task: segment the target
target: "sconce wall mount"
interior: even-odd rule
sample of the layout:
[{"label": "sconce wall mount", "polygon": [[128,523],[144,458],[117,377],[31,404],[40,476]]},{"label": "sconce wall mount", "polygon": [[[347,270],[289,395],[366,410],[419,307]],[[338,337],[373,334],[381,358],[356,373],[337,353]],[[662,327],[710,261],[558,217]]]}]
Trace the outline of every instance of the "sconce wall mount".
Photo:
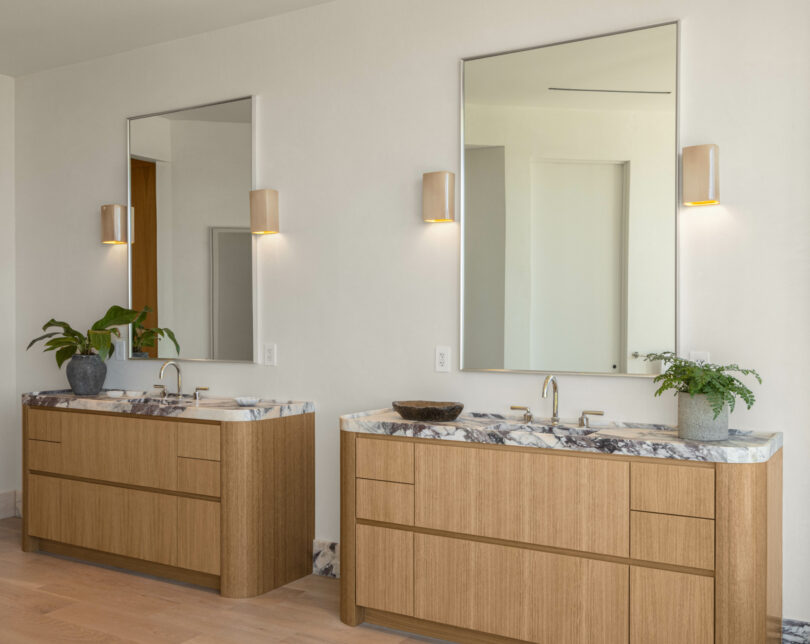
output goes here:
[{"label": "sconce wall mount", "polygon": [[109,245],[121,245],[127,243],[127,227],[126,206],[119,204],[106,204],[101,206],[101,243]]},{"label": "sconce wall mount", "polygon": [[698,206],[715,205],[720,203],[719,182],[719,146],[715,144],[700,145],[684,147],[682,153],[682,201],[684,206]]},{"label": "sconce wall mount", "polygon": [[451,222],[455,220],[455,177],[454,173],[446,171],[423,173],[422,198],[422,208],[423,220],[430,223],[445,222]]},{"label": "sconce wall mount", "polygon": [[277,190],[267,189],[251,190],[250,198],[251,234],[258,235],[275,234],[280,232],[279,221],[279,194]]}]

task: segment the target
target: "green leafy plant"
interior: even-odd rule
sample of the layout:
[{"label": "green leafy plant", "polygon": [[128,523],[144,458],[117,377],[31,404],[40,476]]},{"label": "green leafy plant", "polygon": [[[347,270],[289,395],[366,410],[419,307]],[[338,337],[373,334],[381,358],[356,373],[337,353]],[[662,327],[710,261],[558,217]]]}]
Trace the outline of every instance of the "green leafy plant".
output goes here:
[{"label": "green leafy plant", "polygon": [[180,353],[180,347],[172,330],[168,328],[148,328],[143,325],[144,320],[151,311],[150,307],[146,306],[138,315],[132,323],[132,348],[134,352],[142,352],[146,348],[154,347],[158,339],[168,338],[173,343],[178,354]]},{"label": "green leafy plant", "polygon": [[661,361],[668,365],[667,370],[655,378],[654,383],[662,383],[654,395],[659,396],[670,389],[678,393],[688,393],[692,396],[702,394],[706,395],[717,419],[726,403],[733,412],[737,398],[741,398],[749,410],[755,402],[755,397],[751,390],[740,380],[732,374],[736,373],[744,376],[753,375],[761,385],[762,379],[754,369],[744,369],[735,364],[727,365],[717,365],[700,361],[693,361],[678,357],[674,352],[650,353],[644,357],[647,362]]},{"label": "green leafy plant", "polygon": [[140,315],[137,311],[114,305],[108,309],[104,316],[93,324],[86,334],[76,330],[66,322],[51,319],[42,328],[43,332],[55,327],[62,330],[49,332],[32,340],[27,347],[28,350],[37,342],[45,340],[45,351],[55,351],[57,365],[61,368],[62,364],[76,354],[87,355],[98,354],[102,361],[108,358],[112,349],[112,336],[120,337],[120,331],[116,327],[132,323]]}]

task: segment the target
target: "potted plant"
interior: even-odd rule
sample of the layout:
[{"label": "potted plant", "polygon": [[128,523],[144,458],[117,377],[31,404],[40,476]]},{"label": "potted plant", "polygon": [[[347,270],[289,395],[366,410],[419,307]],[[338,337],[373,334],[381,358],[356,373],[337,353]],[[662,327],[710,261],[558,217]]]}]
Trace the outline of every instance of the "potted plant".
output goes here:
[{"label": "potted plant", "polygon": [[101,391],[106,375],[107,367],[104,361],[108,358],[112,350],[112,336],[120,337],[120,331],[116,327],[132,323],[139,315],[137,311],[117,306],[111,307],[101,319],[95,322],[85,335],[71,327],[68,323],[51,319],[41,328],[44,332],[51,328],[57,328],[62,330],[48,332],[32,340],[26,348],[30,349],[37,342],[45,340],[45,351],[55,351],[56,364],[61,368],[62,364],[69,360],[66,370],[69,384],[76,395],[96,395]]},{"label": "potted plant", "polygon": [[148,328],[143,325],[144,320],[151,311],[151,307],[145,306],[132,323],[131,327],[132,331],[132,353],[133,357],[144,358],[150,357],[145,349],[153,347],[159,339],[168,338],[174,345],[178,356],[180,352],[180,347],[172,330],[168,328]]},{"label": "potted plant", "polygon": [[648,361],[661,361],[669,367],[654,379],[654,383],[662,383],[654,395],[659,396],[669,390],[674,390],[678,398],[678,424],[680,437],[689,440],[714,441],[727,439],[729,410],[733,411],[737,398],[741,398],[749,410],[755,402],[754,394],[742,381],[732,374],[753,375],[761,385],[762,379],[754,369],[743,369],[736,365],[717,365],[700,361],[696,362],[678,357],[674,352],[650,353],[644,359]]}]

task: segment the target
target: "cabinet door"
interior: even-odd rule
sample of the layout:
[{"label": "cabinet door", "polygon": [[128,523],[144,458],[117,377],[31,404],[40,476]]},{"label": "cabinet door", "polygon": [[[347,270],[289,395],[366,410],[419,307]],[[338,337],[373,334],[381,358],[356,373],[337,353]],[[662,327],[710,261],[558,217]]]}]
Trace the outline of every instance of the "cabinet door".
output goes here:
[{"label": "cabinet door", "polygon": [[590,644],[626,643],[628,638],[628,565],[431,535],[415,534],[414,583],[414,616],[418,618],[531,642],[558,642]]},{"label": "cabinet door", "polygon": [[218,575],[220,574],[221,547],[220,543],[220,503],[206,500],[182,498],[178,498],[178,544],[177,567]]},{"label": "cabinet door", "polygon": [[630,644],[711,644],[714,640],[714,578],[670,571],[632,566],[630,574]]},{"label": "cabinet door", "polygon": [[413,533],[405,531],[358,524],[356,532],[356,599],[357,605],[410,616],[413,616],[414,579]]},{"label": "cabinet door", "polygon": [[551,455],[491,449],[420,444],[416,446],[415,524],[420,527],[625,557],[629,555],[629,463],[615,460]]},{"label": "cabinet door", "polygon": [[29,533],[33,536],[87,548],[176,566],[177,550],[177,497],[173,496],[70,480],[29,475]]}]

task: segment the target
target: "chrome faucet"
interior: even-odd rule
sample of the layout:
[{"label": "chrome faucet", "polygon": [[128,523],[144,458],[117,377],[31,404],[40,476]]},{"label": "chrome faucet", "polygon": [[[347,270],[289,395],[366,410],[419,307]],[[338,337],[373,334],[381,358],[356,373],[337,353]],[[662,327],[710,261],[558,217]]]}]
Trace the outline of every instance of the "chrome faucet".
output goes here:
[{"label": "chrome faucet", "polygon": [[182,395],[182,379],[180,366],[176,362],[172,360],[168,360],[162,365],[160,369],[159,376],[160,380],[162,381],[166,368],[171,365],[175,367],[177,374],[177,395],[180,396]]},{"label": "chrome faucet", "polygon": [[551,424],[554,426],[558,425],[560,421],[559,414],[559,407],[558,384],[556,377],[557,376],[549,374],[545,379],[542,392],[542,397],[545,399],[548,395],[548,388],[551,383],[553,390],[553,403]]}]

